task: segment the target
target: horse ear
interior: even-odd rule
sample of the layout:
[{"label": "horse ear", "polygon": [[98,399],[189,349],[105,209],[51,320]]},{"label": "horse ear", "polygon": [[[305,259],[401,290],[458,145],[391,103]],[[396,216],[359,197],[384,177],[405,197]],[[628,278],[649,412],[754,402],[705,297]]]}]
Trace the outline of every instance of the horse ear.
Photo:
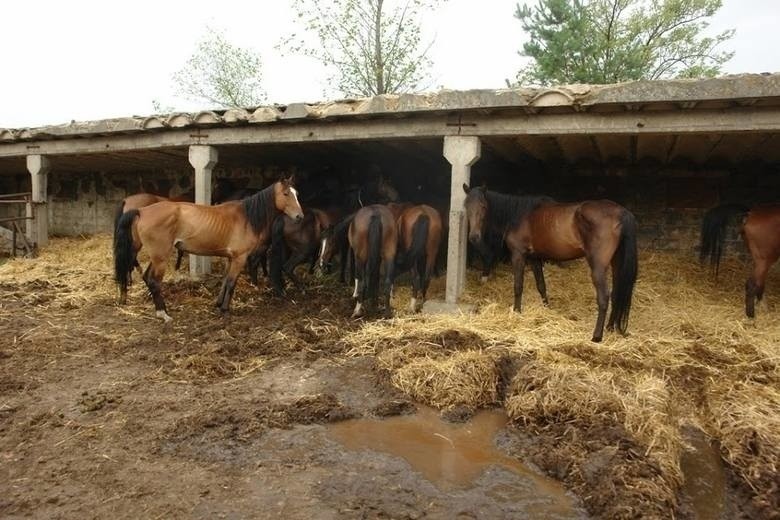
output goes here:
[{"label": "horse ear", "polygon": [[472,189],[465,183],[464,182],[462,186],[464,191],[467,195],[470,191]]}]

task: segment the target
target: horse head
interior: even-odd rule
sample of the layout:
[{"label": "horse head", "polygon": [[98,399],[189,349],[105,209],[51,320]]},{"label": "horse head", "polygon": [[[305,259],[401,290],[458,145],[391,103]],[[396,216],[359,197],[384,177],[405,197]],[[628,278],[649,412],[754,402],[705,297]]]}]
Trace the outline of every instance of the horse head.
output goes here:
[{"label": "horse head", "polygon": [[300,222],[303,218],[303,211],[298,200],[298,191],[293,187],[294,179],[292,175],[290,177],[284,178],[277,182],[274,187],[274,203],[277,210],[287,215],[296,222]]},{"label": "horse head", "polygon": [[380,175],[377,184],[377,194],[381,201],[393,202],[397,202],[400,198],[399,194],[396,188],[382,175]]},{"label": "horse head", "polygon": [[468,237],[470,242],[475,245],[481,244],[486,223],[488,208],[488,204],[486,194],[488,189],[484,185],[478,188],[470,188],[465,182],[462,187],[467,196],[464,202],[469,229]]}]

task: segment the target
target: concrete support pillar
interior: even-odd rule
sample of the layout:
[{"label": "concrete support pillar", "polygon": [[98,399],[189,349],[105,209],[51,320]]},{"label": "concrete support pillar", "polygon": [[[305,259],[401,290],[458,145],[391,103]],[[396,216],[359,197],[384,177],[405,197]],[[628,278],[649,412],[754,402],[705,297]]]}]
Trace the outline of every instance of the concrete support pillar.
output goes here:
[{"label": "concrete support pillar", "polygon": [[[195,171],[195,204],[211,205],[212,171],[218,160],[218,153],[215,147],[207,145],[191,145],[189,148],[189,161]],[[211,258],[202,256],[190,255],[190,275],[195,278],[201,277],[211,272]]]},{"label": "concrete support pillar", "polygon": [[451,178],[448,254],[447,261],[446,296],[446,303],[455,304],[465,288],[467,234],[468,230],[464,206],[465,194],[462,187],[463,183],[470,184],[471,166],[481,157],[481,140],[475,136],[444,136],[444,156],[452,166]]},{"label": "concrete support pillar", "polygon": [[31,204],[27,204],[26,217],[34,217],[34,220],[26,220],[26,232],[29,240],[38,247],[45,247],[48,243],[48,214],[47,197],[48,175],[50,168],[50,164],[48,158],[42,155],[27,155],[26,160],[27,168],[31,175]]}]

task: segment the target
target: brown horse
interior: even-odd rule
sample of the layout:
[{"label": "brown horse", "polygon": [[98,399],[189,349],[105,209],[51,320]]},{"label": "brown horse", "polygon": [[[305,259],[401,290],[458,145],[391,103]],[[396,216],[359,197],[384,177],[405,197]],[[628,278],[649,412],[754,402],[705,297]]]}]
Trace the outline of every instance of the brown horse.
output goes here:
[{"label": "brown horse", "polygon": [[725,242],[727,225],[735,218],[741,220],[741,235],[753,261],[752,272],[745,283],[745,310],[747,317],[755,318],[755,302],[763,300],[766,278],[771,267],[780,257],[780,205],[758,206],[750,209],[741,205],[723,205],[711,209],[706,213],[702,224],[700,258],[702,262],[708,259],[717,273]]},{"label": "brown horse", "polygon": [[394,268],[397,246],[397,228],[392,213],[385,205],[372,205],[360,209],[355,215],[349,226],[348,236],[349,244],[353,252],[356,272],[354,297],[358,300],[352,316],[359,317],[363,315],[363,304],[369,304],[373,310],[377,307],[377,301],[380,288],[380,270],[384,266],[385,282],[382,294],[386,314],[391,314],[390,298],[391,288],[394,277]]},{"label": "brown horse", "polygon": [[227,272],[217,299],[217,305],[223,314],[228,311],[236,280],[250,254],[269,240],[271,224],[276,215],[283,212],[294,219],[303,219],[302,211],[290,179],[285,179],[275,183],[253,196],[239,201],[232,201],[215,206],[211,206],[165,201],[124,213],[119,222],[114,246],[115,268],[115,277],[120,287],[120,303],[126,301],[129,268],[141,247],[147,247],[151,261],[143,276],[153,298],[158,317],[170,321],[161,292],[161,284],[165,271],[167,259],[175,248],[191,254],[227,257],[229,261]]},{"label": "brown horse", "polygon": [[538,289],[546,305],[547,298],[541,263],[545,260],[565,261],[585,257],[591,270],[592,281],[597,292],[598,317],[592,338],[594,342],[601,342],[610,295],[607,279],[607,269],[612,266],[613,291],[611,296],[612,306],[607,327],[609,331],[616,327],[622,334],[626,332],[634,285],[637,277],[638,267],[635,218],[627,209],[609,200],[589,201],[568,204],[558,203],[547,197],[505,195],[482,188],[470,189],[465,183],[463,187],[467,195],[465,203],[469,227],[469,241],[479,249],[484,247],[483,238],[486,228],[500,229],[511,255],[514,271],[514,310],[520,312],[523,287],[525,261],[531,261]]},{"label": "brown horse", "polygon": [[410,206],[402,211],[397,219],[398,235],[398,251],[396,259],[396,267],[399,273],[411,268],[412,282],[412,295],[410,303],[410,311],[417,312],[421,309],[426,297],[427,291],[436,262],[442,235],[442,220],[439,212],[430,206],[424,205]]},{"label": "brown horse", "polygon": [[[188,197],[178,197],[168,198],[161,196],[148,193],[138,193],[127,197],[119,203],[115,212],[114,225],[114,236],[116,241],[116,229],[120,218],[125,212],[144,207],[163,201],[188,201]],[[179,269],[181,265],[183,255],[183,251],[178,251],[175,267],[175,271]],[[129,277],[132,273],[133,268],[137,268],[140,276],[143,272],[136,258],[131,266]]]}]

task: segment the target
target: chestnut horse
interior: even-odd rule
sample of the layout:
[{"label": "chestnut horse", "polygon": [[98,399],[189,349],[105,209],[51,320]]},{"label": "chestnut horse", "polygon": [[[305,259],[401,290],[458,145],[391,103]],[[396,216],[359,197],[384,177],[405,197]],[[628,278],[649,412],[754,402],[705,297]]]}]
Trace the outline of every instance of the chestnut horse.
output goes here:
[{"label": "chestnut horse", "polygon": [[763,299],[765,284],[768,272],[772,266],[780,257],[780,205],[769,205],[750,208],[740,205],[733,204],[719,206],[711,209],[706,213],[702,224],[700,258],[702,262],[708,259],[717,274],[725,242],[727,225],[736,218],[740,221],[741,235],[753,261],[752,272],[745,283],[745,310],[747,317],[755,318],[755,302]]},{"label": "chestnut horse", "polygon": [[398,235],[398,251],[396,259],[396,267],[399,273],[411,268],[412,284],[412,295],[410,303],[410,312],[417,312],[421,309],[426,297],[427,291],[436,263],[442,236],[442,219],[438,211],[429,205],[417,205],[405,208],[397,219]]},{"label": "chestnut horse", "polygon": [[391,314],[390,296],[393,279],[398,235],[395,221],[391,212],[385,205],[369,205],[357,211],[349,226],[348,235],[349,244],[354,255],[355,269],[355,291],[353,295],[357,300],[352,317],[359,317],[363,315],[363,307],[366,303],[372,310],[376,308],[380,286],[380,270],[384,266],[385,283],[382,289],[382,297],[386,314]]},{"label": "chestnut horse", "polygon": [[238,201],[227,202],[216,206],[207,206],[190,203],[164,201],[124,213],[118,222],[114,247],[115,277],[120,287],[120,304],[126,301],[129,269],[138,251],[146,245],[151,261],[143,276],[154,301],[157,315],[166,322],[170,321],[161,292],[161,283],[165,272],[167,259],[174,249],[198,255],[227,257],[229,261],[227,272],[216,302],[222,313],[228,312],[236,280],[250,254],[269,240],[271,224],[276,215],[282,212],[297,220],[303,219],[302,211],[290,178],[277,182],[251,197]]},{"label": "chestnut horse", "polygon": [[484,248],[483,237],[487,229],[500,230],[511,255],[514,272],[514,310],[520,313],[526,260],[531,261],[538,289],[543,300],[547,303],[546,290],[541,263],[546,260],[566,261],[585,257],[591,270],[591,278],[597,293],[598,316],[592,339],[595,343],[601,341],[610,296],[606,272],[611,263],[613,284],[611,297],[612,307],[607,327],[626,333],[633,292],[638,270],[635,217],[625,208],[609,200],[587,201],[567,204],[554,202],[550,197],[506,195],[490,191],[483,187],[471,189],[464,183],[463,188],[467,195],[465,202],[469,228],[469,241],[479,249]]}]

